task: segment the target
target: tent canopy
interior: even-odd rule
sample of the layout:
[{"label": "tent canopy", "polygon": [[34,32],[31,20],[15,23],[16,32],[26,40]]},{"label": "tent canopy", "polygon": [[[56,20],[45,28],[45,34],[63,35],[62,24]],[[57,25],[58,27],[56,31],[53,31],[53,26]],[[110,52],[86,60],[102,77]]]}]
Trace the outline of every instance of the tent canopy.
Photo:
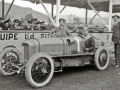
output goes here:
[{"label": "tent canopy", "polygon": [[[106,1],[102,0],[104,1],[100,0],[102,1],[99,0],[99,2],[91,2],[91,3],[97,11],[104,11],[109,12],[109,1]],[[66,6],[76,7],[81,8],[85,8],[91,10],[92,10],[90,6],[89,6],[87,2],[89,1],[87,0],[70,0],[69,4]],[[120,12],[120,5],[114,5],[113,8],[113,13]],[[42,0],[44,4],[45,3],[50,4],[54,4],[55,5],[56,4],[56,0]],[[25,1],[29,1],[33,3],[35,3],[35,1],[38,5],[40,3],[39,0],[23,0]],[[69,0],[61,0],[61,5],[66,5],[67,4]],[[94,0],[96,1],[98,0]]]}]

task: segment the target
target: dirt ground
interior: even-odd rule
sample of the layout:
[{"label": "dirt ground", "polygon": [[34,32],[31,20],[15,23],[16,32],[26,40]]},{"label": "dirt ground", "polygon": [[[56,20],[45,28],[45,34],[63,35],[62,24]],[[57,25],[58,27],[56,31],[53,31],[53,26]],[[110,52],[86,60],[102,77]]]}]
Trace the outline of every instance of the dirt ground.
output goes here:
[{"label": "dirt ground", "polygon": [[120,90],[120,68],[114,68],[110,65],[115,61],[111,60],[110,59],[110,63],[108,67],[105,71],[98,71],[95,66],[91,66],[77,67],[65,68],[63,72],[55,73],[52,79],[48,85],[41,88],[34,88],[29,85],[25,79],[25,77],[20,76],[22,75],[16,75],[18,74],[11,76],[4,76],[0,75],[0,90]]}]

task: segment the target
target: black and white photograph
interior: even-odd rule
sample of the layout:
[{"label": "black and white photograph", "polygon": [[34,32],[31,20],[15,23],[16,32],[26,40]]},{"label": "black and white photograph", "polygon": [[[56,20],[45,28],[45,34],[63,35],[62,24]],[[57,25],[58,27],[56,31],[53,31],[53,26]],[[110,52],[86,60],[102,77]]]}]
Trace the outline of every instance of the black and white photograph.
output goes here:
[{"label": "black and white photograph", "polygon": [[0,0],[0,90],[120,90],[120,0]]}]

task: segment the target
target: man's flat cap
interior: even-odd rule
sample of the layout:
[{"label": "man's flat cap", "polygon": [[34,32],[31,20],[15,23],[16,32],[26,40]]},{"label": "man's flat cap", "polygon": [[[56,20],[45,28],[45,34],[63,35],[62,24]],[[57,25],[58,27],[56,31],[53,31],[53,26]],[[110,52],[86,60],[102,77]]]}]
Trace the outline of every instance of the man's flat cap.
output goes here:
[{"label": "man's flat cap", "polygon": [[65,19],[61,18],[60,17],[59,22],[61,21],[65,22]]},{"label": "man's flat cap", "polygon": [[34,22],[30,20],[31,21],[26,21],[31,24]]},{"label": "man's flat cap", "polygon": [[113,16],[112,17],[112,18],[116,17],[120,18],[120,16],[116,15],[115,15]]},{"label": "man's flat cap", "polygon": [[31,21],[37,21],[37,18],[32,18]]},{"label": "man's flat cap", "polygon": [[39,22],[44,23],[45,23],[44,20],[39,20]]},{"label": "man's flat cap", "polygon": [[19,19],[15,19],[14,21],[15,23],[19,23],[20,22]]},{"label": "man's flat cap", "polygon": [[36,24],[42,24],[42,22],[38,22],[40,21],[36,22]]},{"label": "man's flat cap", "polygon": [[11,22],[9,21],[11,20],[8,20],[4,21],[4,24]]}]

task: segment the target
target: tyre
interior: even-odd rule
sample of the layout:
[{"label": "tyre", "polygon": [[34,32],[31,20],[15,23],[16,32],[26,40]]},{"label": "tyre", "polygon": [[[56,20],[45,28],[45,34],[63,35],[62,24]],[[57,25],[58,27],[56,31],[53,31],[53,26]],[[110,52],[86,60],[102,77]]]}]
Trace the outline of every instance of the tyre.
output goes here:
[{"label": "tyre", "polygon": [[15,74],[18,69],[11,64],[15,63],[13,64],[18,64],[20,59],[21,55],[20,51],[17,49],[12,47],[8,47],[8,48],[3,49],[0,54],[0,73],[3,75],[11,75]]},{"label": "tyre", "polygon": [[37,53],[31,57],[26,65],[25,76],[28,83],[34,87],[41,87],[46,85],[47,84],[48,84],[52,77],[54,72],[54,63],[51,57],[48,55],[44,53]]},{"label": "tyre", "polygon": [[98,48],[95,54],[94,61],[96,66],[98,70],[104,70],[108,67],[109,63],[109,54],[108,50],[104,47],[102,47],[102,46]]}]

